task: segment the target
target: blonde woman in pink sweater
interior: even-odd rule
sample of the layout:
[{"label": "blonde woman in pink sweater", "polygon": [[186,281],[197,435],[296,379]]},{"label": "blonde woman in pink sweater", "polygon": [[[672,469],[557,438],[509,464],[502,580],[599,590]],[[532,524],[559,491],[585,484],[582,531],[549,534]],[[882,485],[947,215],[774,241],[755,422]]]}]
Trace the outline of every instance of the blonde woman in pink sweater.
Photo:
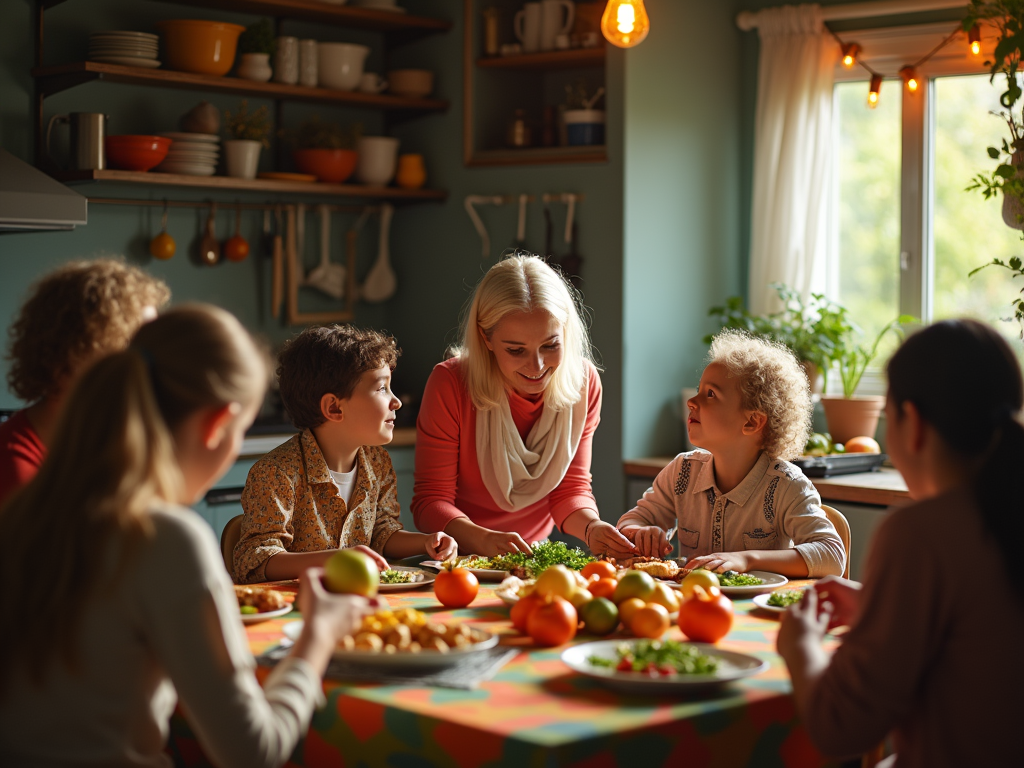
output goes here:
[{"label": "blonde woman in pink sweater", "polygon": [[[1024,563],[1020,544],[1024,537],[1024,429],[1017,419],[1024,399],[1020,366],[1007,342],[992,329],[972,320],[940,322],[907,339],[888,364],[887,449],[906,482],[915,504],[890,512],[872,541],[863,585],[832,577],[821,580],[784,618],[777,645],[789,668],[800,712],[813,741],[827,755],[844,756],[865,753],[892,732],[897,753],[886,764],[909,767],[1021,765],[1024,755],[1020,733],[1019,701],[1024,687],[1024,669],[1017,646],[1024,633],[1024,600],[1019,582]],[[852,626],[830,661],[819,643],[828,626]]]},{"label": "blonde woman in pink sweater", "polygon": [[620,555],[634,553],[634,546],[609,523],[600,520],[590,470],[593,435],[600,420],[602,386],[580,310],[564,278],[538,257],[516,254],[495,264],[479,282],[467,311],[461,337],[450,359],[436,365],[427,383],[418,419],[414,496],[410,507],[418,530],[425,532],[443,531],[455,538],[461,552],[488,556],[515,551],[530,552],[529,544],[546,538],[554,526],[584,541],[592,551]]}]

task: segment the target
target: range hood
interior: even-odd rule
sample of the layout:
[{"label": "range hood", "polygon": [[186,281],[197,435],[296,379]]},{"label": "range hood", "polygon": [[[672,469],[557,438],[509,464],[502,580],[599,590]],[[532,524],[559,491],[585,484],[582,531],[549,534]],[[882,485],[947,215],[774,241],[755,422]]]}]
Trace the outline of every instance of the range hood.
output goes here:
[{"label": "range hood", "polygon": [[4,150],[0,148],[0,232],[14,232],[60,230],[72,230],[77,225],[87,225],[87,198],[64,185]]}]

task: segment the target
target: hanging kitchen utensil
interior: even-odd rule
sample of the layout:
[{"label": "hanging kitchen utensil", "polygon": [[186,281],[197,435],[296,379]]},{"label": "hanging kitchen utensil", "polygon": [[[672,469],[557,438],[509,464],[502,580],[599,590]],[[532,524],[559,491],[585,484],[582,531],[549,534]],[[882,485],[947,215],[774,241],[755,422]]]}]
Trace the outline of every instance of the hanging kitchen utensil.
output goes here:
[{"label": "hanging kitchen utensil", "polygon": [[527,204],[530,196],[522,192],[518,198],[518,213],[516,237],[515,247],[516,251],[525,250],[525,237]]},{"label": "hanging kitchen utensil", "polygon": [[545,224],[545,234],[543,258],[549,262],[554,262],[554,257],[552,249],[552,239],[553,227],[549,203],[545,200],[543,212]]},{"label": "hanging kitchen utensil", "polygon": [[271,211],[268,207],[264,209],[262,235],[262,249],[264,253],[269,254],[273,252],[274,237],[272,229]]},{"label": "hanging kitchen utensil", "polygon": [[397,283],[395,274],[390,264],[389,231],[394,208],[389,202],[381,205],[380,220],[380,230],[377,260],[371,269],[362,287],[361,295],[364,300],[373,303],[382,302],[390,298],[396,291]]},{"label": "hanging kitchen utensil", "polygon": [[210,207],[210,212],[207,221],[205,231],[200,241],[199,252],[199,258],[201,263],[208,266],[216,265],[220,260],[220,245],[216,237],[215,227],[216,203],[211,202]]},{"label": "hanging kitchen utensil", "polygon": [[279,317],[281,305],[284,295],[284,251],[282,217],[281,206],[276,206],[275,211],[275,219],[276,227],[273,239],[272,256],[271,316],[275,318]]},{"label": "hanging kitchen utensil", "polygon": [[149,250],[152,256],[157,259],[164,260],[172,258],[176,251],[176,244],[174,240],[167,232],[168,210],[168,204],[165,199],[161,223],[161,232],[149,242]]},{"label": "hanging kitchen utensil", "polygon": [[583,259],[578,253],[577,249],[578,245],[578,225],[574,222],[572,226],[572,233],[569,251],[562,259],[560,265],[564,274],[570,281],[575,288],[581,289],[582,283],[581,270]]},{"label": "hanging kitchen utensil", "polygon": [[250,250],[249,244],[241,234],[240,230],[241,210],[241,204],[239,203],[236,209],[235,226],[235,231],[232,237],[225,242],[224,249],[224,256],[228,261],[237,262],[243,261],[248,257]]},{"label": "hanging kitchen utensil", "polygon": [[304,284],[321,291],[331,297],[340,300],[345,296],[346,282],[346,271],[343,265],[330,262],[330,226],[331,209],[329,205],[319,205],[318,210],[321,228],[320,237],[321,256],[319,265],[313,269],[307,274]]},{"label": "hanging kitchen utensil", "polygon": [[492,204],[493,205],[503,205],[506,199],[501,196],[469,195],[464,199],[464,207],[472,222],[481,240],[483,257],[489,257],[490,249],[490,238],[486,228],[475,208],[476,205]]},{"label": "hanging kitchen utensil", "polygon": [[305,253],[305,231],[306,205],[302,203],[298,203],[295,207],[296,225],[296,251],[301,263]]}]

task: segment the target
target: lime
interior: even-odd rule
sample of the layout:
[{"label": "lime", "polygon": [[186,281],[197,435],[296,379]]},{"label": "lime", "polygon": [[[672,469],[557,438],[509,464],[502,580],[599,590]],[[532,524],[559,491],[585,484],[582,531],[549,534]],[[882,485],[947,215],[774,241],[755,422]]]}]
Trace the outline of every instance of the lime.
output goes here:
[{"label": "lime", "polygon": [[844,454],[846,451],[845,446],[841,443],[837,443],[832,445],[832,454]]},{"label": "lime", "polygon": [[655,583],[652,577],[643,571],[630,570],[620,579],[612,598],[616,605],[629,598],[636,597],[646,601],[655,593]]},{"label": "lime", "polygon": [[829,453],[831,446],[831,440],[826,434],[818,433],[812,433],[807,442],[804,449],[804,455],[811,456],[823,456]]},{"label": "lime", "polygon": [[580,617],[584,624],[586,631],[595,635],[606,635],[613,631],[619,624],[619,611],[613,602],[605,598],[595,598],[580,607]]}]

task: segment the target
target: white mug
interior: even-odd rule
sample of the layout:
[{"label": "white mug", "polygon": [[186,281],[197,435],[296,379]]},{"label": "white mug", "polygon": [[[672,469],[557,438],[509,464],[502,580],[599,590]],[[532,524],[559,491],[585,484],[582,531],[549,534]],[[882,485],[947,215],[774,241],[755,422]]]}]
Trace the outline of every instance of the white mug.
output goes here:
[{"label": "white mug", "polygon": [[299,81],[303,86],[316,87],[318,83],[318,62],[317,41],[312,39],[306,39],[299,42]]},{"label": "white mug", "polygon": [[538,2],[527,2],[521,10],[514,15],[514,29],[516,36],[522,44],[524,52],[529,53],[539,51],[541,42],[542,14],[542,4]]},{"label": "white mug", "polygon": [[290,36],[282,36],[277,38],[277,50],[273,70],[273,81],[288,84],[296,84],[299,79],[299,49],[298,38]]},{"label": "white mug", "polygon": [[390,137],[370,136],[364,136],[359,139],[358,146],[358,157],[356,175],[361,182],[374,186],[385,186],[390,183],[395,174],[397,166],[397,153],[399,145],[399,139]]},{"label": "white mug", "polygon": [[[567,35],[571,32],[575,17],[575,6],[571,0],[542,0],[541,7],[540,50],[555,50],[557,38],[561,35]],[[563,20],[563,10],[565,12]]]},{"label": "white mug", "polygon": [[380,93],[388,87],[388,82],[383,79],[381,75],[371,72],[364,72],[361,77],[358,88],[360,92],[375,94]]}]

